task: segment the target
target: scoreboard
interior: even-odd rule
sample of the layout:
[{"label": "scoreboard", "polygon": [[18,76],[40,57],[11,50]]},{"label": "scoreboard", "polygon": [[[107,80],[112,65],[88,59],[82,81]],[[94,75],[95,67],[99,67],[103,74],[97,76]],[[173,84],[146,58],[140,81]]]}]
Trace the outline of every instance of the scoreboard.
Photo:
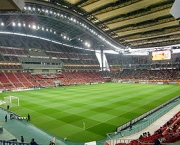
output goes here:
[{"label": "scoreboard", "polygon": [[170,60],[171,58],[171,51],[169,50],[165,50],[161,51],[156,51],[152,52],[152,59],[153,61],[160,60]]}]

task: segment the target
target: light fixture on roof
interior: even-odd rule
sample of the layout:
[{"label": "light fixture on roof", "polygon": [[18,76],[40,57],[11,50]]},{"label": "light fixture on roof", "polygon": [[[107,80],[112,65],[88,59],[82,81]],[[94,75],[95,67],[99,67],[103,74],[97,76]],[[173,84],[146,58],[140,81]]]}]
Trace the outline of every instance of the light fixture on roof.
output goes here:
[{"label": "light fixture on roof", "polygon": [[23,23],[23,27],[27,26],[25,25],[27,24]]},{"label": "light fixture on roof", "polygon": [[42,27],[43,32],[44,31],[44,27]]},{"label": "light fixture on roof", "polygon": [[1,22],[1,26],[4,26],[4,24],[5,23]]},{"label": "light fixture on roof", "polygon": [[46,27],[46,31],[49,31],[48,27],[47,29]]},{"label": "light fixture on roof", "polygon": [[86,45],[84,46],[90,47],[90,43],[88,43],[87,40],[84,44]]},{"label": "light fixture on roof", "polygon": [[18,23],[18,26],[21,27],[21,23]]},{"label": "light fixture on roof", "polygon": [[28,7],[28,10],[31,10],[31,7]]},{"label": "light fixture on roof", "polygon": [[24,7],[24,11],[25,10],[28,8]]},{"label": "light fixture on roof", "polygon": [[33,27],[31,28],[36,29],[36,25],[35,24],[31,26]]},{"label": "light fixture on roof", "polygon": [[14,22],[12,22],[12,26],[16,26],[16,23]]}]

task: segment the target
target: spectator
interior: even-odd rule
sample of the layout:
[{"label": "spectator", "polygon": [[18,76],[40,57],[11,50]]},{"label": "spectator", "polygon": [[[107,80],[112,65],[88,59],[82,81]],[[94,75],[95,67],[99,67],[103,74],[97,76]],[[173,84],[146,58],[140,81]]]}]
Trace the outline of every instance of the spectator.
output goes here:
[{"label": "spectator", "polygon": [[49,144],[50,145],[55,145],[51,140]]},{"label": "spectator", "polygon": [[27,119],[27,121],[30,121],[30,114],[28,114]]},{"label": "spectator", "polygon": [[7,113],[5,116],[5,122],[7,122]]},{"label": "spectator", "polygon": [[158,138],[154,140],[154,145],[161,145],[160,138]]},{"label": "spectator", "polygon": [[53,145],[55,145],[56,141],[56,138],[54,136],[52,140]]},{"label": "spectator", "polygon": [[13,113],[10,113],[10,119],[13,119]]},{"label": "spectator", "polygon": [[131,131],[132,129],[132,121],[130,121],[130,125],[129,126]]},{"label": "spectator", "polygon": [[7,105],[7,109],[8,111],[10,106],[8,105]]},{"label": "spectator", "polygon": [[142,139],[143,137],[143,135],[140,135],[139,139]]},{"label": "spectator", "polygon": [[35,141],[33,137],[30,143],[30,145],[38,145]]},{"label": "spectator", "polygon": [[24,143],[24,138],[25,137],[21,136],[21,143]]}]

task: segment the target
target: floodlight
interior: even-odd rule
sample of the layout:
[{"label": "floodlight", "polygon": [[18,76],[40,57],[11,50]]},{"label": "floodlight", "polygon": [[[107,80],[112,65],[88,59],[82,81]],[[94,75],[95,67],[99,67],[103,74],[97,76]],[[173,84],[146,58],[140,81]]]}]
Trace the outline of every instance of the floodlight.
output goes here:
[{"label": "floodlight", "polygon": [[90,45],[87,41],[83,44],[85,44],[85,46],[90,47]]},{"label": "floodlight", "polygon": [[35,29],[36,29],[36,25],[32,25],[32,28]]},{"label": "floodlight", "polygon": [[18,26],[21,27],[21,23],[18,23]]},{"label": "floodlight", "polygon": [[12,22],[12,25],[15,26],[16,26],[15,22]]},{"label": "floodlight", "polygon": [[24,22],[23,24],[24,28],[26,25]]},{"label": "floodlight", "polygon": [[4,24],[5,23],[1,22],[1,26],[4,26]]},{"label": "floodlight", "polygon": [[43,32],[44,31],[44,27],[42,27]]}]

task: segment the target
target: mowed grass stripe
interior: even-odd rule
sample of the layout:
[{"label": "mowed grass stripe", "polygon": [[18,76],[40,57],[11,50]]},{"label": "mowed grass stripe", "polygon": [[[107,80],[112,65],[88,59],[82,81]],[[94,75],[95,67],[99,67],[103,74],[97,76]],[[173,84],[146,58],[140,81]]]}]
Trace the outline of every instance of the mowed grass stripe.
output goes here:
[{"label": "mowed grass stripe", "polygon": [[[176,85],[161,85],[131,84],[109,83],[104,84],[87,85],[52,88],[31,91],[15,92],[4,93],[0,94],[0,99],[3,99],[3,97],[10,95],[16,96],[20,98],[20,106],[18,107],[11,108],[14,112],[22,116],[26,116],[30,112],[32,120],[31,123],[53,134],[62,138],[67,137],[69,140],[77,142],[85,142],[95,140],[99,140],[105,137],[107,132],[113,132],[119,126],[159,105],[176,96],[180,93],[180,86]],[[83,122],[87,123],[86,124],[86,130],[83,129]]]}]

